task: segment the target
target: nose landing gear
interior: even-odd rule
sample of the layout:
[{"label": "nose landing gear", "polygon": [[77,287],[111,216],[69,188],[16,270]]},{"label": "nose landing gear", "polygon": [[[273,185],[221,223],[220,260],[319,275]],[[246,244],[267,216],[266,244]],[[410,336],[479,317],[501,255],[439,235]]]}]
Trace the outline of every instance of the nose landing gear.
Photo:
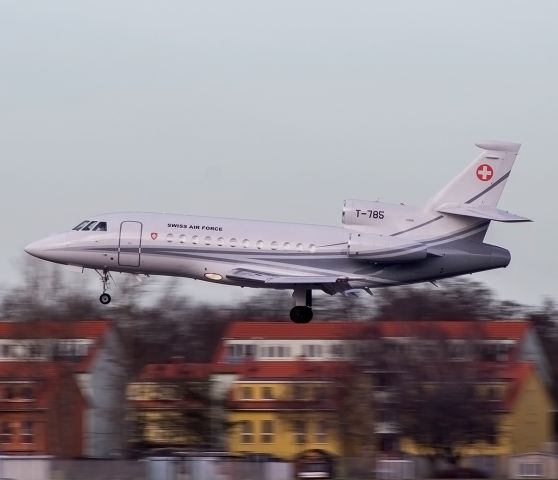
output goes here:
[{"label": "nose landing gear", "polygon": [[292,308],[290,312],[290,318],[294,323],[301,324],[309,323],[313,319],[312,302],[312,290],[304,288],[294,288],[293,297],[295,300],[295,307]]},{"label": "nose landing gear", "polygon": [[106,292],[109,288],[109,282],[112,278],[108,269],[104,268],[102,271],[96,270],[99,275],[101,279],[103,291],[99,298],[100,304],[106,305],[111,302],[111,295]]},{"label": "nose landing gear", "polygon": [[106,305],[110,303],[111,302],[111,298],[110,294],[106,293],[102,293],[99,298],[99,301],[104,305]]}]

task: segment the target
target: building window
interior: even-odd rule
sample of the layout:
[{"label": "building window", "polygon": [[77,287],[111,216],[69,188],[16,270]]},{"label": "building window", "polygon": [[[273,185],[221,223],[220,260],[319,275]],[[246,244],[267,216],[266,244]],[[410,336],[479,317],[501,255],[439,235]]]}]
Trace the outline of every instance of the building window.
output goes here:
[{"label": "building window", "polygon": [[263,420],[261,423],[261,442],[265,444],[269,444],[274,443],[274,426],[273,421],[269,420]]},{"label": "building window", "polygon": [[274,400],[272,387],[269,387],[267,386],[262,388],[262,399],[265,400]]},{"label": "building window", "polygon": [[296,420],[293,422],[293,426],[294,442],[297,444],[301,445],[306,443],[306,422],[301,420]]},{"label": "building window", "polygon": [[0,426],[0,443],[5,444],[12,443],[12,427],[10,422],[2,422]]},{"label": "building window", "polygon": [[253,392],[252,387],[248,387],[244,386],[245,387],[241,387],[241,399],[244,400],[252,400],[253,398]]},{"label": "building window", "polygon": [[6,386],[4,392],[4,399],[9,400],[15,399],[14,398],[14,390],[12,386]]},{"label": "building window", "polygon": [[520,468],[519,477],[542,477],[542,463],[520,463]]},{"label": "building window", "polygon": [[279,357],[290,357],[291,355],[290,347],[282,346],[280,346],[279,349]]},{"label": "building window", "polygon": [[232,359],[251,358],[256,356],[256,345],[248,344],[229,344],[227,347],[227,355]]},{"label": "building window", "polygon": [[244,421],[241,425],[241,443],[245,444],[249,444],[253,443],[254,439],[253,424],[251,421]]},{"label": "building window", "polygon": [[333,356],[342,358],[345,354],[345,346],[342,344],[332,344],[330,348],[332,357]]},{"label": "building window", "polygon": [[30,387],[26,386],[21,389],[21,398],[24,400],[33,400],[34,398],[34,392],[32,387]]},{"label": "building window", "polygon": [[327,443],[327,422],[322,420],[323,421],[319,421],[316,423],[315,436],[315,442],[319,444],[323,444]]},{"label": "building window", "polygon": [[34,443],[34,433],[33,422],[29,421],[25,421],[21,423],[21,442],[25,444],[30,444]]},{"label": "building window", "polygon": [[327,396],[326,388],[322,385],[317,385],[313,387],[313,391],[312,396],[313,400],[319,401],[321,400],[325,400]]},{"label": "building window", "polygon": [[303,356],[308,357],[319,358],[323,356],[323,350],[322,345],[318,344],[310,344],[306,345],[303,345],[302,350]]},{"label": "building window", "polygon": [[293,387],[293,396],[295,400],[305,400],[306,398],[306,390],[305,385],[299,384],[294,384]]}]

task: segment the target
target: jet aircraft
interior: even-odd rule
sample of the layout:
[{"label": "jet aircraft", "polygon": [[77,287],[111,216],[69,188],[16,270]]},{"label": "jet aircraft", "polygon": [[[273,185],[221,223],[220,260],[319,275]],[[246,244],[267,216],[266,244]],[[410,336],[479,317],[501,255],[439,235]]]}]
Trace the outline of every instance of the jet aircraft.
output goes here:
[{"label": "jet aircraft", "polygon": [[345,200],[342,212],[342,227],[158,213],[111,213],[87,217],[71,230],[31,243],[24,249],[27,253],[48,261],[96,270],[102,281],[101,303],[109,304],[110,271],[135,274],[179,276],[236,286],[293,290],[294,306],[290,312],[291,321],[307,324],[312,318],[312,290],[321,290],[331,295],[340,294],[350,295],[375,288],[430,281],[508,266],[511,258],[509,250],[483,242],[491,221],[522,222],[531,220],[496,208],[520,147],[517,143],[492,141],[477,144],[483,153],[419,209],[405,205],[363,200]]}]

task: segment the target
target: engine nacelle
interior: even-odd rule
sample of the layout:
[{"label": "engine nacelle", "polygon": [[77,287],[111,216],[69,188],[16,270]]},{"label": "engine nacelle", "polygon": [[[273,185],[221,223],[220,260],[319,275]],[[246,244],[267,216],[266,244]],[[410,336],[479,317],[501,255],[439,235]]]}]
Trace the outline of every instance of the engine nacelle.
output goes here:
[{"label": "engine nacelle", "polygon": [[400,204],[394,204],[375,201],[355,200],[349,199],[344,202],[342,218],[342,223],[346,225],[365,226],[374,228],[379,227],[384,231],[388,231],[407,226],[412,227],[421,215],[415,208]]},{"label": "engine nacelle", "polygon": [[393,263],[417,261],[426,258],[427,254],[427,247],[423,244],[409,240],[372,233],[366,233],[352,232],[350,236],[348,244],[348,256],[354,258],[373,261],[380,263]]}]

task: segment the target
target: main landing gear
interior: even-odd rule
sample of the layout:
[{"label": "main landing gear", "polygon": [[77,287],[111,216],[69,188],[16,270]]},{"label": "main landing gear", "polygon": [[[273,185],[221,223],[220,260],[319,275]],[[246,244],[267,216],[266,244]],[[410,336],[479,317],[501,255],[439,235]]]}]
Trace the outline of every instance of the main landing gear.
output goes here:
[{"label": "main landing gear", "polygon": [[100,304],[106,305],[111,302],[111,295],[107,293],[109,286],[108,284],[111,279],[112,278],[108,269],[105,268],[101,271],[96,270],[99,275],[101,279],[103,291],[99,298]]},{"label": "main landing gear", "polygon": [[312,290],[304,288],[295,288],[293,295],[295,302],[295,307],[292,308],[290,312],[290,318],[294,323],[301,324],[309,323],[313,319],[312,302]]}]

